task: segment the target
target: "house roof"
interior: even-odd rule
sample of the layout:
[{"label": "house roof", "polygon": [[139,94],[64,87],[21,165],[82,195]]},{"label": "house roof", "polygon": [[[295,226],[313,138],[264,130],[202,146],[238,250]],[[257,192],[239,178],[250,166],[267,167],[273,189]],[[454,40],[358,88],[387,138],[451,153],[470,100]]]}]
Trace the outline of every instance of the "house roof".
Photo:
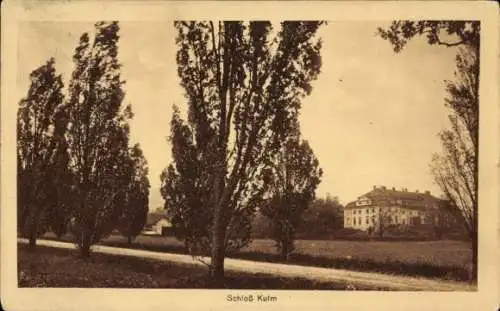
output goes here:
[{"label": "house roof", "polygon": [[149,213],[147,216],[147,225],[151,225],[155,224],[162,219],[164,219],[168,220],[168,219],[165,214],[161,213],[153,212],[154,213]]},{"label": "house roof", "polygon": [[[440,205],[446,201],[433,196],[427,192],[422,193],[420,192],[412,192],[404,190],[389,189],[385,187],[375,187],[374,189],[364,194],[359,197],[366,197],[370,199],[374,202],[374,206],[388,200],[401,200],[410,204],[402,205],[406,208],[411,209],[417,209],[419,210],[429,208],[436,205]],[[348,209],[357,207],[355,201],[354,201],[347,204],[345,208]]]}]

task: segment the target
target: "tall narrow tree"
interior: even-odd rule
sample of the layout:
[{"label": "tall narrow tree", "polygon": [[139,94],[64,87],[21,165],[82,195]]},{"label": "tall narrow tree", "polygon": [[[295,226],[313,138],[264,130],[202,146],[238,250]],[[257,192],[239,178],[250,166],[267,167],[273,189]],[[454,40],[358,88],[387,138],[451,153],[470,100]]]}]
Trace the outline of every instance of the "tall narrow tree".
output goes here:
[{"label": "tall narrow tree", "polygon": [[45,216],[45,212],[50,204],[50,185],[53,177],[50,173],[50,169],[54,164],[54,156],[57,152],[60,139],[64,134],[65,126],[57,123],[64,119],[57,117],[60,112],[59,108],[63,102],[64,97],[62,93],[63,83],[60,75],[56,74],[55,61],[53,57],[43,65],[33,71],[30,76],[31,84],[26,97],[20,101],[20,105],[18,110],[17,125],[18,199],[18,229],[21,234],[28,237],[30,249],[36,246],[36,238],[47,228],[42,221]]},{"label": "tall narrow tree", "polygon": [[212,220],[211,206],[207,205],[211,192],[211,181],[208,175],[211,164],[215,162],[213,158],[210,158],[210,154],[196,148],[191,129],[181,118],[178,108],[174,106],[174,111],[171,122],[171,134],[169,138],[172,148],[173,163],[168,166],[161,175],[162,184],[161,193],[165,201],[165,207],[171,220],[175,236],[184,243],[187,250],[194,256],[210,254],[210,224]]},{"label": "tall narrow tree", "polygon": [[[263,168],[270,165],[271,158],[280,148],[283,140],[297,117],[302,98],[311,92],[311,81],[317,77],[321,67],[320,54],[321,42],[314,37],[322,22],[282,22],[279,29],[273,30],[270,22],[206,22],[181,21],[175,22],[178,50],[177,55],[178,73],[187,98],[188,108],[187,126],[192,133],[190,140],[203,171],[211,186],[209,197],[203,200],[199,210],[207,210],[210,215],[211,224],[206,224],[211,253],[210,274],[219,285],[224,275],[224,260],[227,249],[236,249],[249,243],[250,219],[257,206],[261,204],[265,186],[262,176]],[[182,174],[172,165],[166,175],[177,176]],[[163,184],[176,185],[171,179],[165,178]]]},{"label": "tall narrow tree", "polygon": [[411,39],[417,36],[426,35],[429,44],[435,44],[450,47],[458,47],[459,51],[456,60],[455,81],[446,81],[445,85],[448,95],[445,101],[451,112],[449,116],[451,129],[440,133],[443,150],[443,154],[433,156],[431,167],[436,182],[449,200],[447,207],[448,211],[464,224],[470,236],[472,252],[472,278],[477,278],[477,259],[478,195],[479,111],[480,35],[481,26],[479,21],[394,21],[388,29],[379,29],[380,36],[392,43],[395,52],[400,52]]},{"label": "tall narrow tree", "polygon": [[90,247],[108,235],[117,225],[125,199],[125,190],[129,179],[127,166],[129,131],[128,120],[132,117],[130,107],[122,108],[122,102],[124,95],[120,73],[120,65],[117,57],[118,53],[119,27],[118,22],[97,22],[95,26],[95,38],[91,43],[88,33],[83,34],[74,55],[75,68],[70,82],[68,106],[69,114],[69,152],[72,166],[75,176],[76,191],[75,200],[75,210],[72,227],[76,243],[80,250],[82,257],[89,257]]},{"label": "tall narrow tree", "polygon": [[472,278],[477,278],[478,226],[478,192],[477,156],[478,148],[478,127],[479,99],[478,95],[479,81],[479,61],[477,55],[469,48],[462,48],[457,58],[456,81],[447,82],[448,96],[446,100],[452,112],[449,117],[451,129],[440,132],[443,154],[435,154],[432,160],[431,167],[436,182],[450,201],[446,207],[449,212],[465,226],[471,240],[472,258]]},{"label": "tall narrow tree", "polygon": [[65,135],[67,131],[68,120],[67,109],[66,105],[60,105],[55,115],[56,124],[59,128],[55,129],[57,145],[49,171],[51,178],[47,184],[49,203],[45,213],[48,230],[54,233],[60,238],[68,231],[69,222],[73,214],[73,196],[75,188],[74,181],[74,176],[69,163],[68,144]]},{"label": "tall narrow tree", "polygon": [[269,168],[267,177],[271,181],[269,186],[270,190],[268,203],[262,206],[261,212],[271,220],[273,231],[273,238],[276,242],[277,248],[283,260],[287,261],[294,248],[295,235],[302,221],[302,215],[309,205],[315,198],[315,191],[321,180],[322,172],[319,163],[307,141],[301,140],[298,128],[296,133],[292,134],[287,140],[275,159],[276,166],[270,169]]},{"label": "tall narrow tree", "polygon": [[118,229],[127,239],[130,245],[135,238],[143,229],[145,225],[149,208],[149,190],[150,186],[148,178],[148,165],[139,144],[135,144],[129,151],[129,171],[129,183],[126,189],[125,203],[124,205],[122,214],[120,218]]}]

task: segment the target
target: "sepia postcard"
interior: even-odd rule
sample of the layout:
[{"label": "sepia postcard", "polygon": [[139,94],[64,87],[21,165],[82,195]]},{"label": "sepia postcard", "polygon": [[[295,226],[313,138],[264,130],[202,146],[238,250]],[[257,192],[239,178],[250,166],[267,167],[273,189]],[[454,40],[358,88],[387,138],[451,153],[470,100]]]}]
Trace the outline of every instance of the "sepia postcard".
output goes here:
[{"label": "sepia postcard", "polygon": [[121,1],[9,1],[2,3],[1,104],[1,267],[0,300],[5,310],[268,310],[295,309],[328,310],[496,310],[500,307],[499,196],[498,7],[494,2],[470,1]]}]

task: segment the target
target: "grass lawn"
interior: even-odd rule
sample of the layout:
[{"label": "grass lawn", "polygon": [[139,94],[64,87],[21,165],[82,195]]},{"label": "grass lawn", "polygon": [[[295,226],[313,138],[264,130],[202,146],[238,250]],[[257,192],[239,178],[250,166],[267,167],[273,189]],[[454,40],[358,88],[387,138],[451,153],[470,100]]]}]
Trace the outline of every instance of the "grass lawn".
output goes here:
[{"label": "grass lawn", "polygon": [[[212,288],[207,284],[207,267],[158,261],[132,257],[93,253],[91,259],[87,261],[78,258],[76,250],[62,249],[38,246],[35,252],[30,252],[24,244],[18,244],[18,274],[20,287],[79,287],[116,288]],[[224,288],[239,289],[307,289],[340,290],[352,289],[363,290],[383,290],[383,288],[354,287],[342,282],[317,282],[300,278],[281,278],[265,274],[258,274],[226,272],[226,276]]]},{"label": "grass lawn", "polygon": [[[460,241],[427,241],[423,242],[411,241],[353,241],[331,240],[298,240],[296,244],[296,251],[292,254],[289,263],[294,264],[325,267],[363,271],[373,271],[377,272],[463,281],[468,281],[471,258],[471,252],[467,243]],[[128,245],[125,238],[119,235],[112,235],[101,244],[120,247],[128,247],[153,251],[177,253],[185,253],[183,244],[173,237],[149,236],[141,235],[135,240],[133,245]],[[281,262],[274,246],[274,242],[270,240],[257,239],[248,247],[228,256],[228,257],[271,262]]]}]

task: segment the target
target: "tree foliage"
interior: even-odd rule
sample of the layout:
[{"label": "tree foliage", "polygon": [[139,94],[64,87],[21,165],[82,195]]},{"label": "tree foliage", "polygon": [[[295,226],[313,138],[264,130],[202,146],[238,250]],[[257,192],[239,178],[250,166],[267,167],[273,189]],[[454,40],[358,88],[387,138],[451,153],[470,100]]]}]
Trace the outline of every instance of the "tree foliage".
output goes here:
[{"label": "tree foliage", "polygon": [[479,102],[478,92],[479,86],[479,59],[472,49],[465,47],[460,50],[456,60],[457,68],[455,75],[456,81],[447,81],[447,88],[448,95],[446,101],[452,112],[449,116],[452,129],[441,131],[440,136],[442,144],[442,154],[435,154],[432,159],[431,168],[436,182],[450,201],[447,207],[448,211],[463,223],[471,239],[473,252],[473,272],[477,273],[478,204],[477,200],[478,188],[478,136]]},{"label": "tree foliage", "polygon": [[334,233],[344,227],[343,207],[338,198],[327,195],[327,198],[318,198],[311,202],[309,206],[302,216],[302,224],[299,228],[299,235],[315,239],[325,239],[334,236]]},{"label": "tree foliage", "polygon": [[161,175],[162,184],[161,193],[165,201],[165,207],[170,218],[175,236],[183,242],[192,255],[208,255],[210,251],[210,225],[212,221],[211,208],[207,203],[211,193],[211,181],[208,175],[211,165],[215,160],[209,158],[209,154],[205,154],[200,150],[196,148],[191,129],[181,118],[178,108],[174,106],[174,111],[171,122],[171,134],[169,139],[172,145],[173,162]]},{"label": "tree foliage", "polygon": [[146,224],[149,207],[149,192],[150,186],[148,178],[148,166],[142,150],[139,144],[135,144],[129,151],[128,165],[127,168],[130,171],[126,174],[129,177],[128,184],[125,191],[125,202],[123,208],[122,214],[120,218],[118,228],[122,235],[128,238],[129,245],[138,234],[140,234]]},{"label": "tree foliage", "polygon": [[71,170],[68,149],[68,144],[66,138],[62,133],[66,133],[68,121],[67,114],[67,110],[66,106],[61,106],[59,112],[55,115],[56,123],[60,128],[57,131],[62,134],[57,136],[57,148],[54,155],[53,164],[49,169],[48,173],[51,178],[48,184],[47,184],[50,202],[45,213],[47,221],[48,229],[59,237],[67,233],[70,221],[74,211],[74,205],[73,198],[75,191],[73,170]]},{"label": "tree foliage", "polygon": [[31,85],[25,98],[20,101],[18,112],[17,121],[18,208],[18,229],[22,235],[29,237],[31,247],[35,246],[37,236],[43,233],[47,227],[47,212],[53,203],[52,188],[57,185],[50,172],[60,170],[59,161],[61,153],[64,153],[64,137],[65,129],[64,118],[59,116],[64,113],[61,108],[64,98],[62,93],[63,83],[60,75],[56,74],[55,61],[52,57],[43,65],[34,70],[30,75]]},{"label": "tree foliage", "polygon": [[[478,207],[477,202],[478,184],[479,92],[479,75],[480,21],[394,21],[388,30],[379,29],[382,38],[389,40],[393,45],[395,51],[399,52],[407,43],[413,37],[426,34],[429,44],[437,44],[449,47],[458,47],[458,53],[456,57],[456,68],[454,81],[445,81],[447,96],[444,101],[450,109],[449,117],[451,129],[443,131],[439,134],[442,143],[443,153],[434,155],[431,164],[431,169],[437,183],[448,199],[447,210],[463,223],[468,232],[471,239],[473,274],[474,279],[477,273],[477,243]],[[445,41],[444,36],[449,40],[454,36],[454,41]]]},{"label": "tree foliage", "polygon": [[419,21],[400,20],[392,22],[388,29],[378,28],[379,35],[384,39],[389,41],[392,45],[395,52],[400,52],[412,38],[419,36],[425,36],[429,44],[435,44],[450,47],[468,45],[468,46],[479,47],[480,35],[480,23],[477,21]]},{"label": "tree foliage", "polygon": [[[262,197],[266,187],[262,177],[263,168],[271,164],[271,158],[281,147],[282,142],[295,121],[303,97],[312,91],[311,81],[317,77],[321,67],[320,54],[321,42],[315,38],[315,34],[322,22],[282,22],[279,29],[273,29],[270,22],[179,21],[174,23],[177,33],[176,43],[178,47],[177,56],[178,72],[188,105],[186,122],[177,115],[183,138],[179,142],[173,140],[173,148],[180,154],[186,154],[187,163],[174,163],[163,173],[164,197],[170,192],[180,192],[179,199],[167,209],[197,210],[208,215],[199,229],[211,251],[211,273],[218,281],[222,278],[224,270],[223,266],[226,250],[237,249],[249,243],[250,217],[262,202]],[[187,198],[191,195],[185,192],[184,184],[196,170],[201,177],[189,181],[201,184],[208,183],[210,191],[198,206]],[[194,168],[189,169],[181,166],[186,165]]]},{"label": "tree foliage", "polygon": [[321,180],[322,172],[319,163],[307,141],[301,140],[297,129],[297,133],[289,137],[280,151],[276,156],[275,160],[276,165],[268,170],[265,178],[270,180],[269,185],[269,198],[266,204],[263,205],[260,211],[271,220],[272,226],[272,238],[275,240],[277,248],[284,260],[288,260],[290,254],[294,249],[294,242],[297,231],[301,223],[303,213],[308,207],[315,197],[315,191]]},{"label": "tree foliage", "polygon": [[69,88],[68,110],[69,114],[69,129],[68,136],[70,160],[75,176],[76,191],[74,200],[76,204],[72,227],[75,240],[83,257],[88,257],[91,245],[96,243],[109,234],[115,228],[125,201],[125,190],[129,179],[127,167],[129,130],[128,121],[132,116],[129,106],[124,109],[121,104],[124,97],[122,86],[124,82],[120,77],[120,65],[117,58],[118,51],[119,27],[117,22],[97,22],[95,26],[95,39],[91,42],[88,33],[83,34],[73,57],[75,65]]}]

